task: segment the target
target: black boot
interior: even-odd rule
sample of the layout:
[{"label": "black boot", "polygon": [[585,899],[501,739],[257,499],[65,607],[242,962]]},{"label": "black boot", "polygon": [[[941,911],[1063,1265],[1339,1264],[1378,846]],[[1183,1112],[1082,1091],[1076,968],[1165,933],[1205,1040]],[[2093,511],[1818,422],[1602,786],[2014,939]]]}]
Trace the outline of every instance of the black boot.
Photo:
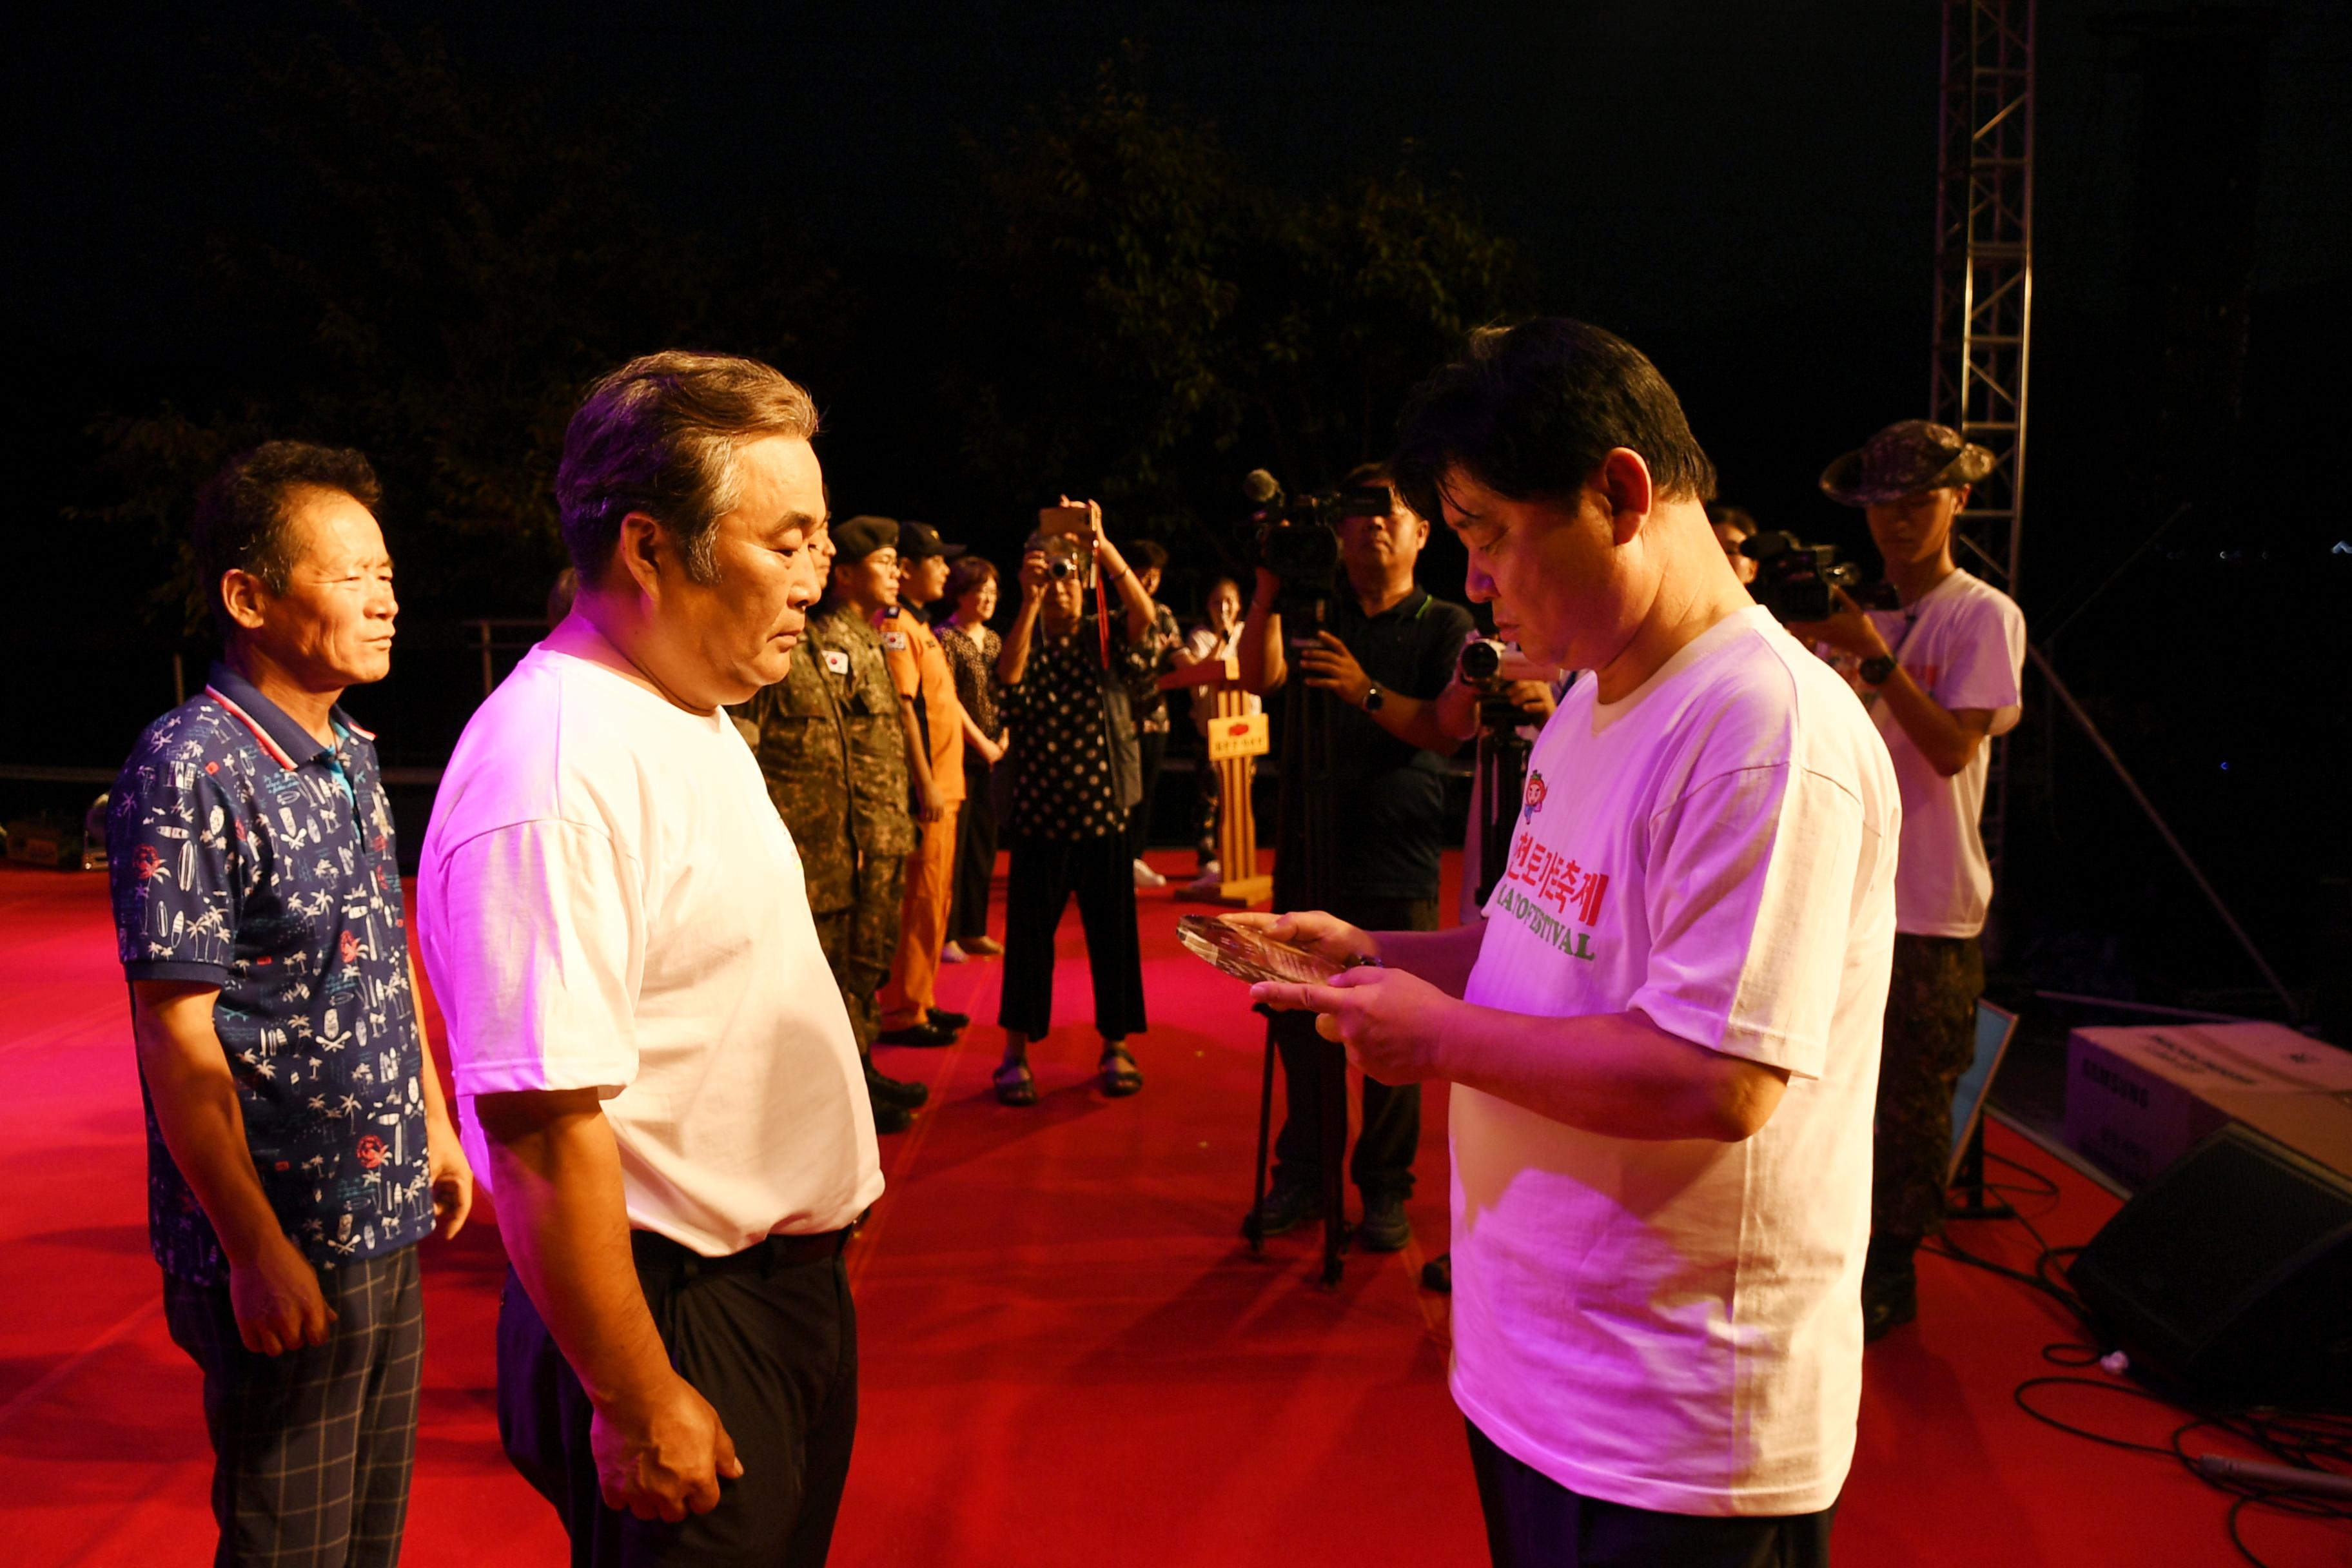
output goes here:
[{"label": "black boot", "polygon": [[1305,1224],[1322,1219],[1328,1210],[1320,1183],[1277,1179],[1266,1193],[1256,1215],[1244,1217],[1242,1235],[1248,1238],[1253,1218],[1257,1222],[1257,1234],[1261,1239],[1283,1235]]},{"label": "black boot", "polygon": [[893,1079],[878,1071],[870,1061],[865,1063],[864,1070],[870,1099],[877,1104],[888,1104],[909,1110],[920,1107],[927,1102],[929,1095],[928,1086],[920,1083]]},{"label": "black boot", "polygon": [[1875,1341],[1897,1326],[1915,1321],[1917,1309],[1915,1256],[1921,1238],[1874,1235],[1870,1241],[1861,1289],[1865,1343]]}]

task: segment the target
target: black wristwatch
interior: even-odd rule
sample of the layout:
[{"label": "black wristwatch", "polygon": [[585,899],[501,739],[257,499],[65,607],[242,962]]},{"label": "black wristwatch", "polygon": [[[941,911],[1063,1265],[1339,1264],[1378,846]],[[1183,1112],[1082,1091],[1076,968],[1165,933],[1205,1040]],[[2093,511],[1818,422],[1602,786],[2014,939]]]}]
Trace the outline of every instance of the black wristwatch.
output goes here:
[{"label": "black wristwatch", "polygon": [[1368,686],[1368,690],[1362,703],[1363,710],[1369,713],[1377,713],[1384,706],[1385,695],[1375,683]]},{"label": "black wristwatch", "polygon": [[1863,660],[1857,671],[1860,679],[1866,685],[1875,689],[1890,679],[1897,668],[1896,661],[1890,656],[1883,655]]}]

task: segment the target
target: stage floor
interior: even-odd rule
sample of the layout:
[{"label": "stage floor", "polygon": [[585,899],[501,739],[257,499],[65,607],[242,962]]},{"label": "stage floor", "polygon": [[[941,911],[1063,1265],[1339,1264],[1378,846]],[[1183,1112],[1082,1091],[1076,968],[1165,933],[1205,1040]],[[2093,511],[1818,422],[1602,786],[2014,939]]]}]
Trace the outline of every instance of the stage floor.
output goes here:
[{"label": "stage floor", "polygon": [[[1181,952],[1168,893],[1141,894],[1150,1033],[1135,1043],[1148,1089],[1116,1103],[1094,1091],[1090,1005],[1074,912],[1062,932],[1055,1034],[1036,1054],[1042,1103],[1018,1112],[997,1106],[987,1088],[998,1036],[983,1022],[956,1048],[886,1052],[887,1070],[930,1083],[933,1106],[882,1147],[889,1189],[852,1250],[865,1369],[859,1447],[833,1559],[841,1565],[1263,1564],[1433,1565],[1485,1561],[1461,1422],[1445,1394],[1447,1304],[1416,1287],[1421,1261],[1445,1246],[1444,1095],[1428,1096],[1412,1247],[1397,1257],[1353,1257],[1337,1291],[1316,1285],[1314,1236],[1280,1237],[1256,1260],[1235,1236],[1248,1192],[1263,1034],[1240,989]],[[102,878],[0,867],[0,1503],[10,1564],[155,1567],[210,1560],[207,1471],[194,1369],[167,1338],[145,1237],[140,1101]],[[2011,1397],[2074,1325],[2025,1287],[1939,1258],[1925,1258],[1922,1319],[1869,1352],[1859,1451],[1835,1532],[1838,1562],[1849,1564],[2231,1563],[2225,1500],[2168,1459],[2099,1446],[2031,1420]],[[422,1564],[561,1563],[564,1545],[549,1509],[505,1464],[494,1428],[492,1329],[504,1263],[491,1215],[453,1245],[425,1244],[429,1332],[425,1400],[405,1560]],[[2019,1203],[2053,1245],[2086,1241],[2116,1200],[2040,1150],[1997,1128],[1989,1146],[2054,1191]],[[2275,1568],[2352,1562],[2352,1532],[2251,1509],[2240,1520],[2248,1545]],[[2115,1392],[2043,1390],[2046,1409],[2100,1433],[2160,1444],[2181,1418]],[[981,962],[944,971],[941,1004],[992,1019],[1001,966]],[[2023,1268],[2039,1247],[2014,1221],[1960,1226],[1961,1244]]]}]

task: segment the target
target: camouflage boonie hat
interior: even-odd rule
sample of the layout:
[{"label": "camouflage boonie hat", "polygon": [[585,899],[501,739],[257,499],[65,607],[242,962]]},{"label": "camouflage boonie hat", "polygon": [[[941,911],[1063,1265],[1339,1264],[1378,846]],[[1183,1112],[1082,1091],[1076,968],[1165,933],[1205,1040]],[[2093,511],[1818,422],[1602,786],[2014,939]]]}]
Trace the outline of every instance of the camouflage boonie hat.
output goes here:
[{"label": "camouflage boonie hat", "polygon": [[1826,468],[1818,482],[1824,494],[1845,505],[1862,507],[1881,504],[1930,489],[1976,483],[1990,471],[1996,460],[1989,449],[1968,442],[1948,426],[1924,420],[1906,420],[1886,426],[1859,449],[1842,456]]}]

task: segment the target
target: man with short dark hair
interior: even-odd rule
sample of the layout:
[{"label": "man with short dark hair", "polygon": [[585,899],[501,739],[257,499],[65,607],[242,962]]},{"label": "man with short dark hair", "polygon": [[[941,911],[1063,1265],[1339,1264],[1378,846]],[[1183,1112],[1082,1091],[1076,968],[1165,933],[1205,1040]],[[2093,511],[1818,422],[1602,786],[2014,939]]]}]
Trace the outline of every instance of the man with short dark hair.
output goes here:
[{"label": "man with short dark hair", "polygon": [[1442,516],[1468,549],[1468,589],[1538,666],[1582,669],[1536,742],[1510,856],[1480,922],[1444,932],[1364,931],[1323,913],[1241,917],[1351,967],[1323,986],[1258,985],[1260,1002],[1309,1008],[1368,1075],[1391,1083],[1447,1079],[1453,1155],[1453,1392],[1465,1417],[1496,1563],[1822,1564],[1853,1446],[1861,1382],[1859,1279],[1868,1226],[1871,1109],[1890,952],[1900,804],[1885,750],[1842,683],[1752,603],[1732,573],[1702,510],[1715,476],[1664,379],[1631,345],[1584,323],[1548,319],[1478,335],[1409,405],[1396,466],[1404,494]]},{"label": "man with short dark hair", "polygon": [[1874,1339],[1916,1316],[1916,1252],[1923,1237],[1944,1230],[1953,1089],[1974,1058],[1976,1012],[1984,980],[1979,940],[1993,885],[1979,830],[1991,739],[2013,728],[2021,715],[2026,624],[2010,596],[1956,564],[1952,530],[1973,484],[1991,470],[1993,454],[1939,424],[1910,419],[1889,426],[1824,470],[1820,485],[1832,499],[1863,510],[1901,608],[1864,613],[1841,593],[1838,613],[1829,621],[1791,626],[1793,633],[1843,655],[1892,759],[1903,802],[1903,839],[1895,885],[1896,932],[1876,1101],[1873,1240],[1863,1283],[1865,1339]]},{"label": "man with short dark hair", "polygon": [[[1430,523],[1396,495],[1386,469],[1370,464],[1349,474],[1347,485],[1391,497],[1386,512],[1340,519],[1341,582],[1334,584],[1326,620],[1297,653],[1304,686],[1331,694],[1333,797],[1310,798],[1296,762],[1286,758],[1274,901],[1277,911],[1314,902],[1370,929],[1436,930],[1444,830],[1443,761],[1460,748],[1436,706],[1475,625],[1467,611],[1421,588],[1414,573]],[[1311,1018],[1293,1014],[1269,1022],[1284,1070],[1286,1117],[1276,1142],[1274,1181],[1256,1215],[1259,1235],[1277,1236],[1326,1213],[1326,1128],[1345,1118],[1345,1103],[1327,1104],[1321,1090],[1330,1047],[1316,1038]],[[1361,1121],[1349,1173],[1363,1199],[1356,1243],[1370,1251],[1400,1251],[1412,1238],[1405,1210],[1420,1133],[1421,1086],[1364,1079]],[[1271,694],[1290,679],[1276,576],[1262,567],[1238,645],[1241,682],[1253,694]],[[1324,813],[1342,837],[1329,888],[1308,889],[1297,868],[1306,864],[1306,817]],[[1290,702],[1317,700],[1294,690]]]},{"label": "man with short dark hair", "polygon": [[1742,508],[1709,501],[1706,511],[1714,533],[1736,575],[1743,585],[1751,584],[1757,576],[1758,562],[1743,551],[1744,542],[1757,534],[1759,527],[1753,516]]},{"label": "man with short dark hair", "polygon": [[455,1237],[470,1208],[471,1177],[424,1044],[393,826],[371,736],[339,706],[344,690],[387,675],[396,610],[390,559],[372,510],[380,489],[360,453],[281,440],[233,458],[199,498],[193,546],[224,647],[204,692],[153,723],[140,738],[116,785],[107,824],[114,910],[147,1110],[150,1227],[173,1337],[203,1370],[220,1563],[393,1564],[399,1555],[414,1449],[424,1335],[416,1244],[441,1217]]},{"label": "man with short dark hair", "polygon": [[798,858],[744,739],[724,710],[785,676],[818,588],[810,540],[826,517],[813,401],[771,366],[731,356],[669,352],[635,360],[599,382],[569,423],[556,486],[562,531],[580,581],[572,612],[475,712],[446,770],[423,854],[421,937],[448,1019],[458,1086],[511,1262],[499,1335],[500,1432],[510,1459],[564,1520],[578,1563],[815,1564],[824,1560],[849,1462],[857,1411],[857,1336],[841,1256],[852,1224],[882,1191],[873,1122],[851,1026],[821,952]]}]

